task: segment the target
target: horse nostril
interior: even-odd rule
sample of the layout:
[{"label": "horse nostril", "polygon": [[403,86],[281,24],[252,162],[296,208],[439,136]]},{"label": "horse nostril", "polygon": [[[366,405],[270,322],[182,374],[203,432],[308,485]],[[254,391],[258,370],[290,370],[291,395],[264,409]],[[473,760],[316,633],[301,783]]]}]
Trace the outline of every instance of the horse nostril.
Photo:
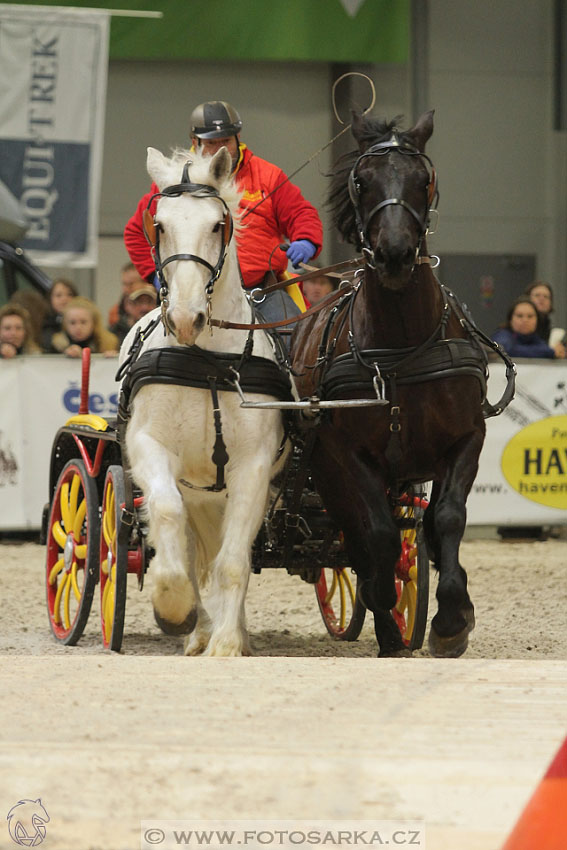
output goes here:
[{"label": "horse nostril", "polygon": [[194,324],[196,330],[201,331],[203,328],[205,324],[205,315],[203,312],[199,312],[196,316]]},{"label": "horse nostril", "polygon": [[404,255],[404,261],[406,265],[412,265],[414,261],[415,253],[413,249],[411,248],[407,248]]}]

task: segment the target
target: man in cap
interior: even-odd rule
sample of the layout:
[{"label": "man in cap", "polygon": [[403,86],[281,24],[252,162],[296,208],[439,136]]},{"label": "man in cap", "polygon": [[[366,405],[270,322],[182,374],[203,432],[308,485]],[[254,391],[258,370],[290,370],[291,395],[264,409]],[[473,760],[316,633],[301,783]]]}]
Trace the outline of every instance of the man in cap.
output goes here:
[{"label": "man in cap", "polygon": [[156,307],[157,303],[157,292],[154,286],[139,280],[132,284],[129,294],[124,297],[124,312],[115,323],[109,326],[109,330],[113,332],[118,338],[121,345],[124,340],[131,327],[139,320]]},{"label": "man in cap", "polygon": [[[271,267],[279,278],[284,275],[289,260],[295,268],[318,255],[322,246],[322,224],[316,209],[303,197],[299,188],[290,182],[280,168],[257,156],[240,140],[242,122],[238,113],[229,103],[222,101],[210,101],[197,106],[191,117],[191,134],[193,146],[211,156],[224,145],[231,155],[236,184],[243,193],[240,205],[246,226],[237,234],[237,249],[244,287],[250,290],[273,282],[269,273]],[[124,235],[127,251],[142,277],[148,281],[154,281],[154,265],[143,230],[142,217],[151,195],[159,189],[153,184],[150,190],[140,201],[135,213],[126,225]],[[282,318],[282,313],[295,316],[299,311],[285,292],[276,292],[260,307],[265,319]],[[286,239],[289,245],[284,251],[278,246]],[[155,201],[150,210],[155,213]]]}]

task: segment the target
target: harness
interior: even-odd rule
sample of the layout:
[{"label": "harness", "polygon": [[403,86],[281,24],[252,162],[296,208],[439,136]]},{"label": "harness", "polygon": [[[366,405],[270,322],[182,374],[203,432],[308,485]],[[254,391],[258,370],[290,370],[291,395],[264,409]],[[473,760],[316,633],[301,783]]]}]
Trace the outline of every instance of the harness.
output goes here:
[{"label": "harness", "polygon": [[[144,341],[162,321],[165,332],[173,332],[167,317],[169,291],[164,269],[169,263],[180,260],[196,262],[206,267],[211,273],[205,287],[207,297],[207,318],[211,322],[211,302],[214,286],[222,272],[234,230],[233,219],[226,203],[215,188],[209,185],[192,183],[189,177],[189,161],[183,167],[181,183],[170,186],[151,196],[143,215],[144,231],[150,245],[160,285],[161,315],[150,322],[142,331],[139,327],[127,357],[117,372],[116,380],[122,380],[118,414],[119,439],[125,450],[125,431],[130,415],[131,402],[142,387],[151,384],[169,384],[210,390],[212,400],[215,436],[212,459],[216,467],[216,482],[208,487],[199,487],[183,479],[179,482],[192,489],[216,492],[226,489],[224,472],[229,459],[222,433],[222,422],[218,395],[218,391],[249,392],[274,396],[280,401],[288,402],[292,400],[290,376],[273,360],[252,355],[253,335],[250,329],[242,354],[207,351],[197,346],[152,349],[140,355]],[[159,243],[160,226],[149,210],[155,198],[180,196],[185,192],[199,198],[213,198],[220,201],[224,209],[224,216],[219,222],[221,242],[218,260],[214,266],[203,258],[191,253],[176,253],[162,260]],[[279,450],[281,455],[287,435],[286,433]],[[281,360],[282,356],[276,345],[276,354]]]},{"label": "harness", "polygon": [[[210,390],[212,399],[215,434],[212,460],[216,467],[216,482],[208,487],[199,487],[183,479],[179,482],[192,489],[219,492],[226,489],[224,471],[229,459],[222,433],[222,423],[218,395],[218,391],[249,392],[270,395],[282,401],[292,401],[291,383],[288,375],[273,361],[244,352],[239,354],[206,351],[196,346],[186,347],[167,347],[147,351],[131,364],[122,385],[119,409],[119,420],[128,421],[131,402],[142,387],[152,384],[183,386]],[[287,437],[286,433],[279,450],[281,455]]]},{"label": "harness", "polygon": [[[395,349],[381,349],[361,350],[356,343],[352,327],[353,306],[358,289],[345,295],[342,317],[339,304],[330,314],[322,335],[317,364],[320,369],[319,383],[315,393],[329,405],[354,393],[377,393],[385,406],[390,405],[390,436],[385,455],[393,474],[394,482],[391,489],[395,496],[398,489],[396,471],[402,459],[400,411],[397,387],[466,375],[474,376],[479,381],[483,418],[499,415],[514,398],[516,366],[505,351],[478,328],[470,314],[452,291],[437,281],[441,292],[443,303],[440,319],[432,334],[420,346]],[[505,362],[507,383],[501,399],[493,406],[487,399],[488,360],[483,345],[490,348]],[[340,332],[347,318],[347,309],[350,322],[348,334],[349,351],[334,358],[334,349]],[[467,338],[446,338],[446,329],[451,314],[455,315],[468,334]]]}]

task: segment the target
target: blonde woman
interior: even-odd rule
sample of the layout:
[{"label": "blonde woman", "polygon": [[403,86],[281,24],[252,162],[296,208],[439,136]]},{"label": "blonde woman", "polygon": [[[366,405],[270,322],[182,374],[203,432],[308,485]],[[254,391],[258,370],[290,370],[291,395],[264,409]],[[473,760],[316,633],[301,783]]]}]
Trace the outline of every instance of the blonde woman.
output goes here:
[{"label": "blonde woman", "polygon": [[61,332],[54,334],[51,343],[51,352],[62,353],[69,357],[80,358],[84,348],[89,347],[93,353],[102,353],[106,356],[110,357],[118,354],[119,342],[115,335],[104,328],[100,312],[94,302],[82,295],[71,299],[64,308]]},{"label": "blonde woman", "polygon": [[0,309],[0,358],[9,359],[22,354],[35,354],[41,351],[34,341],[30,313],[19,304],[9,303]]}]

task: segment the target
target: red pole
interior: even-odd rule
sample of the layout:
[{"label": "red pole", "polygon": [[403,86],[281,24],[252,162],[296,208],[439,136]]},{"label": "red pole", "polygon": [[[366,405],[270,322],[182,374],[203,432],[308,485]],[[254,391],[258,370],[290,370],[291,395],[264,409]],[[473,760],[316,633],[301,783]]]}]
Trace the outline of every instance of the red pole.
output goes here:
[{"label": "red pole", "polygon": [[83,349],[82,354],[82,369],[81,392],[81,397],[79,410],[79,414],[89,414],[89,388],[90,366],[90,360],[91,352],[89,347]]}]

